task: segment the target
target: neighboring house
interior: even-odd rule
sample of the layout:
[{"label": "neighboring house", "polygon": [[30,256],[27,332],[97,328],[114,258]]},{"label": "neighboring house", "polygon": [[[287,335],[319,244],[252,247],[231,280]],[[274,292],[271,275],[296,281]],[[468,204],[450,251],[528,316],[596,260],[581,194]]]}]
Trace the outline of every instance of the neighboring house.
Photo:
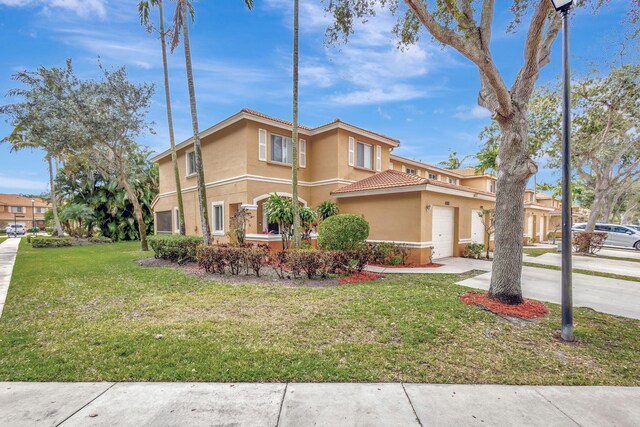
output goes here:
[{"label": "neighboring house", "polygon": [[42,229],[45,227],[44,220],[45,213],[50,209],[50,205],[46,200],[39,198],[32,198],[14,194],[0,194],[0,227],[4,228],[7,224],[11,224],[15,223],[24,225],[26,228],[30,228],[34,225]]},{"label": "neighboring house", "polygon": [[[478,212],[484,208],[493,208],[495,204],[495,177],[488,174],[476,175],[473,169],[449,170],[390,154],[401,143],[395,139],[337,120],[315,128],[300,126],[299,202],[314,208],[326,199],[338,203],[341,212],[362,215],[370,224],[370,240],[402,243],[411,249],[410,262],[426,263],[434,250],[434,259],[460,255],[465,245],[471,242],[485,243],[484,226]],[[268,223],[263,205],[270,194],[275,193],[291,197],[291,123],[250,110],[243,110],[202,132],[201,137],[209,215],[214,240],[226,242],[232,215],[241,207],[251,210],[254,215],[247,225],[247,241],[267,243],[273,248],[281,247],[278,226]],[[153,203],[156,233],[178,233],[177,201],[170,149],[152,158],[160,167],[160,191]],[[192,137],[176,146],[184,203],[187,234],[199,234],[200,228]]]}]

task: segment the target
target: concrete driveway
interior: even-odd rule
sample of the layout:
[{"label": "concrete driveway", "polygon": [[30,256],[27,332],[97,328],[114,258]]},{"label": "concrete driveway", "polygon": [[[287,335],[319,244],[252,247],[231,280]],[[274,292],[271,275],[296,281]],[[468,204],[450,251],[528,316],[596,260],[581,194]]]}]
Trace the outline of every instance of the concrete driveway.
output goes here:
[{"label": "concrete driveway", "polygon": [[[640,263],[638,262],[592,257],[587,256],[573,255],[572,260],[573,268],[598,272],[622,275],[636,277],[640,278]],[[558,266],[561,266],[561,254],[557,253],[547,253],[536,257],[530,256],[525,254],[522,259],[526,262]]]},{"label": "concrete driveway", "polygon": [[[573,274],[573,302],[576,307],[588,307],[600,312],[636,319],[640,319],[640,282],[627,281],[580,274]],[[524,297],[559,304],[561,300],[561,271],[534,267],[523,267],[522,276],[522,288]],[[491,271],[459,282],[459,285],[486,290],[490,289]]]}]

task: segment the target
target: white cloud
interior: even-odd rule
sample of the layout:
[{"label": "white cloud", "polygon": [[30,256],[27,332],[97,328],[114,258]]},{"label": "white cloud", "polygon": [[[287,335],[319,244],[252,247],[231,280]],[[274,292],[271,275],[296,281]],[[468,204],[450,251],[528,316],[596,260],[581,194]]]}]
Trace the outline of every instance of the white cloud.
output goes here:
[{"label": "white cloud", "polygon": [[0,189],[4,189],[1,191],[12,192],[16,192],[16,190],[28,190],[38,192],[45,191],[48,189],[48,185],[46,181],[42,180],[34,180],[21,178],[17,178],[14,176],[8,176],[0,173]]},{"label": "white cloud", "polygon": [[409,85],[398,84],[382,88],[383,87],[379,87],[362,90],[356,90],[341,94],[336,94],[329,97],[329,100],[333,103],[350,106],[355,105],[360,105],[375,104],[391,102],[404,101],[424,97],[426,94]]},{"label": "white cloud", "polygon": [[40,6],[42,10],[48,13],[53,13],[52,9],[64,9],[75,13],[80,16],[87,17],[92,17],[97,16],[103,19],[106,15],[105,0],[0,0],[0,5],[15,7]]},{"label": "white cloud", "polygon": [[[321,3],[316,0],[301,0],[299,4],[299,10],[300,30],[303,32],[311,32],[319,30],[323,31],[332,23],[332,17],[326,13]],[[289,0],[265,0],[267,8],[280,10],[284,11],[285,20],[285,25],[291,29],[293,26],[293,2]]]},{"label": "white cloud", "polygon": [[483,119],[491,117],[491,112],[485,108],[478,105],[470,106],[458,106],[454,115],[455,118],[462,120],[466,120]]}]

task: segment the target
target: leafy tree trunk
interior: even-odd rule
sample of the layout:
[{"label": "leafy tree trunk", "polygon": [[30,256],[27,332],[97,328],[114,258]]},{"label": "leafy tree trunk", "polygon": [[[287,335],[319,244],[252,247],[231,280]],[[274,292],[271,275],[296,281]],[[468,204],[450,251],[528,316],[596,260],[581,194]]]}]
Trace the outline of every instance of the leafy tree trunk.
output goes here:
[{"label": "leafy tree trunk", "polygon": [[589,232],[593,232],[595,229],[595,225],[604,209],[603,210],[604,206],[607,192],[601,188],[597,188],[595,192],[594,200],[591,206],[591,209],[585,231]]},{"label": "leafy tree trunk", "polygon": [[294,0],[294,11],[293,64],[293,115],[292,138],[292,199],[293,227],[293,249],[300,249],[300,219],[298,197],[298,173],[299,153],[298,118],[298,64],[299,48],[298,44],[299,34],[299,0]]},{"label": "leafy tree trunk", "polygon": [[164,12],[163,1],[159,0],[158,5],[159,9],[160,29],[160,36],[162,51],[166,105],[168,126],[170,141],[172,165],[173,167],[177,196],[179,223],[179,234],[185,235],[185,226],[183,200],[176,152],[171,103],[166,46],[166,36],[164,24]]},{"label": "leafy tree trunk", "polygon": [[498,175],[496,189],[496,206],[494,216],[495,225],[494,250],[494,259],[489,296],[504,303],[511,304],[518,304],[522,302],[521,283],[521,272],[524,220],[524,194],[528,179],[537,171],[537,167],[528,155],[526,111],[516,109],[509,121],[501,122],[502,139],[498,156]]},{"label": "leafy tree trunk", "polygon": [[53,166],[51,156],[47,155],[46,158],[48,163],[49,177],[50,181],[51,197],[52,208],[54,219],[54,235],[63,236],[63,231],[58,214],[57,205],[57,195],[55,187],[55,182],[53,172]]},{"label": "leafy tree trunk", "polygon": [[194,137],[194,149],[196,166],[197,182],[200,215],[203,239],[205,245],[210,245],[211,235],[208,218],[207,200],[204,176],[204,170],[199,132],[195,92],[191,56],[188,23],[188,13],[186,4],[183,4],[183,11],[185,18],[183,22],[183,29],[184,45],[186,69],[191,112]]}]

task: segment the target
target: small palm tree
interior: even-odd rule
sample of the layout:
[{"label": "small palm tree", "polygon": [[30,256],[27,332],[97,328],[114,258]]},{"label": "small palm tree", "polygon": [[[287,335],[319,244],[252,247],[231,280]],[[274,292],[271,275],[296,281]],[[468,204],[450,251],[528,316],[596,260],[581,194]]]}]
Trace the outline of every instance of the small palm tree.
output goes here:
[{"label": "small palm tree", "polygon": [[142,0],[137,4],[141,22],[147,29],[150,33],[154,29],[149,16],[151,7],[157,7],[159,11],[159,27],[158,31],[160,36],[162,54],[164,77],[164,82],[166,105],[172,164],[173,168],[177,195],[178,209],[179,233],[185,235],[185,225],[182,193],[176,152],[171,103],[166,46],[166,37],[169,31],[165,31],[164,20],[164,9],[162,0]]},{"label": "small palm tree", "polygon": [[[203,164],[199,131],[192,64],[189,34],[189,16],[193,20],[195,16],[195,12],[191,0],[176,0],[176,7],[173,19],[173,35],[171,43],[172,53],[178,45],[180,40],[180,33],[183,37],[184,43],[185,61],[192,122],[194,143],[194,150],[200,215],[204,244],[209,245],[211,238],[210,228],[208,218],[206,191],[204,179],[204,168]],[[253,7],[253,0],[244,0],[245,4],[250,11]]]}]

